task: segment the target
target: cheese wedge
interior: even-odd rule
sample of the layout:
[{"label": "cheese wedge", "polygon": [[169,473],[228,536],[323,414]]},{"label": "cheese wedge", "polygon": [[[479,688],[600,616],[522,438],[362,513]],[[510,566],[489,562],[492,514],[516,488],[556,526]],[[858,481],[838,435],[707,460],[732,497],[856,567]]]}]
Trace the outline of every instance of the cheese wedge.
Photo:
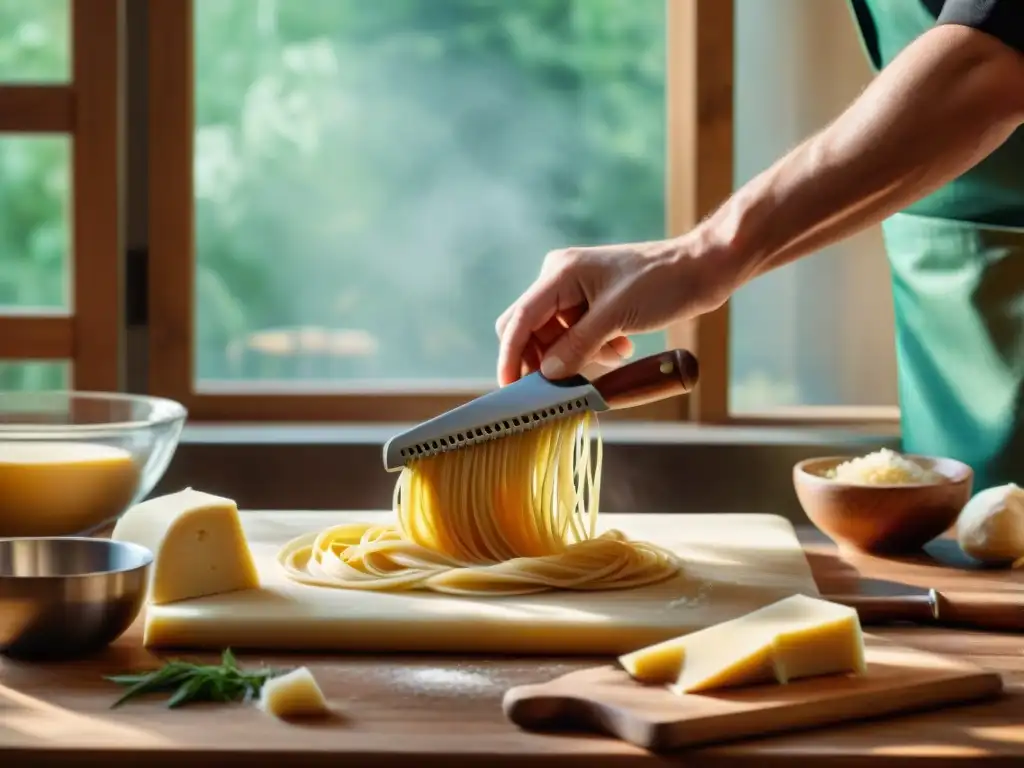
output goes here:
[{"label": "cheese wedge", "polygon": [[619,660],[624,669],[637,680],[651,684],[668,684],[676,693],[689,693],[772,682],[784,683],[804,677],[851,672],[862,674],[866,671],[862,630],[855,610],[832,602],[797,594],[732,620],[622,656]]},{"label": "cheese wedge", "polygon": [[322,716],[330,713],[330,708],[318,684],[308,668],[300,667],[288,673],[268,680],[262,687],[258,704],[261,709],[279,718],[288,718]]},{"label": "cheese wedge", "polygon": [[131,542],[147,547],[154,553],[148,599],[150,603],[158,605],[204,596],[259,587],[259,578],[252,555],[246,542],[235,501],[188,488],[180,492],[150,499],[133,507],[118,521],[112,534],[112,539]]},{"label": "cheese wedge", "polygon": [[696,633],[671,639],[642,648],[634,652],[620,656],[618,660],[620,665],[636,680],[645,684],[662,685],[674,682],[681,672],[687,639],[694,637]]},{"label": "cheese wedge", "polygon": [[776,680],[783,684],[802,678],[851,672],[860,675],[867,673],[863,635],[857,612],[853,608],[824,600],[798,595],[784,602],[788,615],[778,615],[778,621],[786,627],[778,631],[772,642],[772,656]]}]

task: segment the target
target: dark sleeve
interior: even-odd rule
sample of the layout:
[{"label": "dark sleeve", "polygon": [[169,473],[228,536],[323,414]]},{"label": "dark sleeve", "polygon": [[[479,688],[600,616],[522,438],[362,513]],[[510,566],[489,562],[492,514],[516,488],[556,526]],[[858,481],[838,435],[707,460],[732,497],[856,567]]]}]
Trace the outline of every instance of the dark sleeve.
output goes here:
[{"label": "dark sleeve", "polygon": [[992,36],[1020,52],[1024,54],[1024,0],[945,0],[936,24],[957,24],[975,28]]}]

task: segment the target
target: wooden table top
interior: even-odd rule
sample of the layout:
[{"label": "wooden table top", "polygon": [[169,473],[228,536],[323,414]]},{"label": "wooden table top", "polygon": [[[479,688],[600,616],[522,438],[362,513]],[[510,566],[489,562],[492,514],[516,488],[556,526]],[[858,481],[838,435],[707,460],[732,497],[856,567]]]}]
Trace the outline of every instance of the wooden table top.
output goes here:
[{"label": "wooden table top", "polygon": [[[142,648],[137,627],[96,658],[61,664],[32,665],[0,659],[0,765],[63,765],[228,766],[279,765],[291,758],[303,766],[394,766],[411,767],[508,766],[652,766],[779,767],[872,765],[959,766],[972,759],[987,765],[1024,765],[1024,635],[912,627],[871,631],[910,646],[963,657],[1003,674],[1008,693],[1000,700],[870,723],[854,724],[697,750],[674,756],[656,756],[614,740],[588,736],[540,735],[519,731],[504,719],[499,701],[510,686],[542,681],[603,661],[592,659],[515,659],[373,656],[317,657],[240,655],[241,662],[310,667],[340,714],[331,721],[305,725],[280,723],[248,706],[195,705],[169,713],[160,702],[140,700],[115,711],[108,709],[118,690],[101,679],[103,675],[152,667],[155,659]],[[1023,574],[991,571],[958,571],[921,563],[855,558],[845,561],[815,531],[799,531],[822,594],[838,594],[860,575],[996,597],[1024,589]]]}]

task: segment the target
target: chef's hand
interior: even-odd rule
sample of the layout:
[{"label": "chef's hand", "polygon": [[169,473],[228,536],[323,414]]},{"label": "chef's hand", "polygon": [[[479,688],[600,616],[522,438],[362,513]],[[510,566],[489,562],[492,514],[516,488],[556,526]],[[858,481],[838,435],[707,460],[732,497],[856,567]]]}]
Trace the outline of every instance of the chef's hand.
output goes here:
[{"label": "chef's hand", "polygon": [[737,284],[728,260],[694,234],[682,238],[633,244],[567,249],[550,252],[544,260],[539,278],[497,319],[496,330],[500,340],[498,382],[503,386],[539,368],[547,378],[556,379],[574,375],[587,365],[616,366],[631,355],[634,348],[626,335],[660,330],[674,322],[708,312],[722,305]]}]

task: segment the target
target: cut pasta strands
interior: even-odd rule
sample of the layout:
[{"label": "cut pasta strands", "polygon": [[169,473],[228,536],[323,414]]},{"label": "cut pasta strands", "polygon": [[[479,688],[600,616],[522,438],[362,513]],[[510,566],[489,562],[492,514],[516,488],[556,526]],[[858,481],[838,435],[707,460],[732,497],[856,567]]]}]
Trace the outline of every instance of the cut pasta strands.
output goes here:
[{"label": "cut pasta strands", "polygon": [[616,529],[597,535],[598,504],[603,446],[598,433],[591,442],[592,413],[557,420],[518,434],[417,460],[403,469],[395,488],[394,507],[398,523],[393,526],[361,524],[341,525],[294,539],[279,550],[278,561],[290,579],[310,585],[365,590],[425,590],[467,596],[521,595],[552,590],[601,590],[635,588],[672,578],[682,568],[675,554],[647,542],[633,542]]}]

